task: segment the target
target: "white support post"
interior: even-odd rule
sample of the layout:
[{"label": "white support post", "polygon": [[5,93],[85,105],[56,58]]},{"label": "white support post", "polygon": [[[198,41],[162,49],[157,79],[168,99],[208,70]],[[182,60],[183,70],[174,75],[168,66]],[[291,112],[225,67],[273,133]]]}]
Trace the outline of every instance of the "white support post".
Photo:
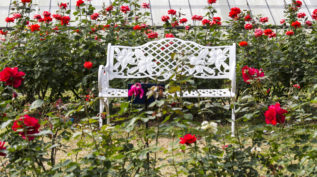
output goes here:
[{"label": "white support post", "polygon": [[102,117],[103,119],[102,115],[104,108],[104,102],[103,98],[100,98],[100,103],[99,118],[99,127],[101,128],[103,124],[103,122]]},{"label": "white support post", "polygon": [[107,98],[105,98],[105,104],[107,116],[107,125],[111,124],[110,123],[110,114],[109,103],[109,99]]},{"label": "white support post", "polygon": [[231,129],[232,133],[231,136],[234,137],[235,135],[235,104],[232,109],[232,118]]}]

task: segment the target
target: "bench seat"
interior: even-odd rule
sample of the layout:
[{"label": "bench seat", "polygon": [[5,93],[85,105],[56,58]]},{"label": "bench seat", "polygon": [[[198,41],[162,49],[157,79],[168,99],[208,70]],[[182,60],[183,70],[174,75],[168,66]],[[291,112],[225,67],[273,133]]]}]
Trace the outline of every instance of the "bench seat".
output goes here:
[{"label": "bench seat", "polygon": [[[195,98],[199,97],[206,98],[214,98],[233,97],[236,95],[228,89],[196,89],[198,90],[188,91],[184,91],[182,97],[187,98]],[[109,88],[105,90],[104,91],[104,92],[99,94],[99,97],[114,98],[127,98],[128,96],[128,89],[119,89]]]}]

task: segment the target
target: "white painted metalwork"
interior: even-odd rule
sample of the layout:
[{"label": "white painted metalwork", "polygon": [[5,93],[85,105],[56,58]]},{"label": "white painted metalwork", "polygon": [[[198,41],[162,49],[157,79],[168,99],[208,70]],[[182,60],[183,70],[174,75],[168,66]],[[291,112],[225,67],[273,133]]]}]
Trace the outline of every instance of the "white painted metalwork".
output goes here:
[{"label": "white painted metalwork", "polygon": [[[124,46],[116,46],[108,45],[107,64],[106,66],[100,66],[98,76],[99,97],[101,97],[100,106],[100,126],[102,126],[102,121],[101,114],[105,106],[107,110],[107,123],[110,123],[109,114],[109,98],[128,97],[128,89],[118,89],[109,87],[109,81],[116,78],[126,79],[133,78],[150,78],[159,81],[166,81],[172,79],[176,72],[196,78],[207,79],[227,79],[231,80],[231,88],[221,89],[200,89],[189,92],[190,91],[184,91],[182,97],[189,98],[197,97],[216,98],[226,97],[231,98],[235,97],[235,88],[236,48],[235,44],[228,46],[203,46],[196,43],[175,38],[167,38],[149,42],[141,46],[132,47]],[[232,135],[234,135],[234,120],[235,122],[234,110],[232,110]]]}]

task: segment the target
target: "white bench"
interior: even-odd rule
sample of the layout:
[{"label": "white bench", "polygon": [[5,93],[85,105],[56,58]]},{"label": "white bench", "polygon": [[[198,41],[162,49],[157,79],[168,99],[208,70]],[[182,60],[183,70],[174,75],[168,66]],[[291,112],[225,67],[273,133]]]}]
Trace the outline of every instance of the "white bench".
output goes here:
[{"label": "white bench", "polygon": [[[102,125],[102,118],[101,114],[106,106],[107,120],[107,124],[110,124],[109,99],[112,98],[128,97],[128,89],[122,89],[110,88],[109,81],[116,78],[126,79],[131,78],[149,78],[160,81],[167,81],[173,74],[175,69],[181,66],[176,61],[171,59],[171,54],[176,53],[185,53],[189,65],[182,65],[183,74],[193,76],[194,78],[209,79],[229,79],[231,82],[231,88],[221,89],[199,89],[191,92],[185,91],[182,96],[188,98],[192,97],[219,98],[225,97],[230,98],[235,98],[236,77],[236,48],[235,44],[228,46],[203,46],[196,43],[175,38],[167,38],[149,42],[143,45],[134,47],[124,46],[116,46],[108,45],[107,58],[107,66],[100,65],[98,75],[98,82],[100,102],[100,116],[99,120],[100,128]],[[235,120],[234,107],[232,110],[232,135],[234,135]],[[189,67],[190,65],[194,67]]]}]

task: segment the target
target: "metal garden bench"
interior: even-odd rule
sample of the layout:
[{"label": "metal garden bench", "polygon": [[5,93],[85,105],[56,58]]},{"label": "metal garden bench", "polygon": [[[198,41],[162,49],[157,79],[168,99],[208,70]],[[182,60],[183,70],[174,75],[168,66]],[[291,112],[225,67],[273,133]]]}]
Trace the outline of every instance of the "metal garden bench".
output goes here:
[{"label": "metal garden bench", "polygon": [[[171,54],[185,54],[187,55],[182,55],[188,64],[189,65],[182,65],[183,74],[193,76],[194,78],[209,79],[229,79],[231,82],[231,88],[219,89],[198,89],[190,92],[186,91],[183,93],[183,97],[188,98],[202,97],[205,98],[231,98],[235,97],[236,77],[236,48],[235,44],[228,46],[203,46],[191,41],[186,41],[176,38],[167,38],[149,42],[143,45],[134,47],[126,46],[116,46],[108,45],[107,62],[106,66],[100,65],[98,73],[98,82],[100,102],[100,115],[99,122],[100,128],[103,124],[101,114],[106,107],[107,119],[107,124],[110,124],[109,99],[113,98],[128,97],[128,89],[118,89],[109,87],[109,82],[113,79],[119,78],[123,79],[136,78],[149,78],[160,81],[166,81],[171,78],[176,68],[180,69],[180,63],[171,59]],[[234,137],[235,119],[234,107],[232,110],[232,134]]]}]

